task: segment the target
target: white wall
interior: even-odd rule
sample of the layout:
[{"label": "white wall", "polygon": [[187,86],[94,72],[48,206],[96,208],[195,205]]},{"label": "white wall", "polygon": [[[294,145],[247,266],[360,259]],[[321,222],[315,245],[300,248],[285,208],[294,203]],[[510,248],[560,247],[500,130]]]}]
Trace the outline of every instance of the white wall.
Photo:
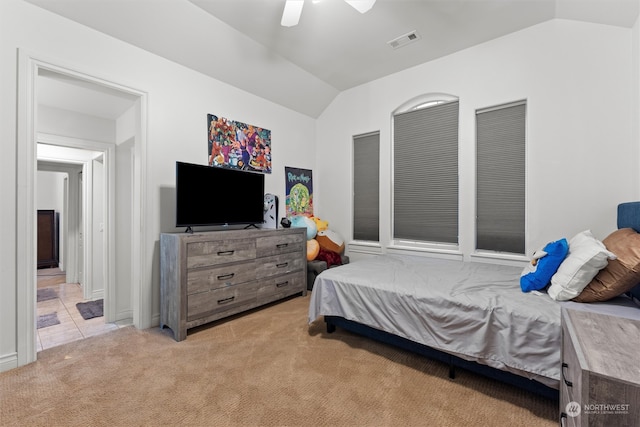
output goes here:
[{"label": "white wall", "polygon": [[52,209],[61,212],[65,209],[63,205],[64,199],[64,180],[67,174],[66,173],[43,171],[39,171],[37,174],[37,185],[38,191],[36,205],[38,209]]},{"label": "white wall", "polygon": [[[151,318],[159,318],[159,277],[158,250],[159,232],[175,231],[171,193],[174,183],[175,160],[205,164],[207,155],[207,112],[267,128],[272,132],[273,173],[266,177],[265,190],[278,195],[284,201],[284,166],[293,166],[312,169],[314,165],[313,156],[315,121],[311,118],[279,106],[70,21],[19,0],[3,0],[0,4],[0,143],[4,154],[0,158],[0,168],[6,178],[0,181],[3,200],[16,201],[16,136],[17,104],[16,92],[18,48],[66,67],[148,93],[147,140],[143,200],[136,201],[145,207],[142,233],[119,235],[116,239],[140,239],[144,253],[142,289],[149,289],[148,294],[142,296],[151,305]],[[0,285],[0,370],[10,369],[16,362],[16,243],[14,234],[0,240],[0,270],[3,280]],[[13,229],[16,222],[15,203],[6,203],[0,207],[0,219],[7,229]]]},{"label": "white wall", "polygon": [[474,250],[475,174],[475,109],[523,99],[527,99],[527,253],[548,241],[571,236],[584,229],[592,229],[597,237],[603,238],[616,227],[616,205],[621,202],[638,199],[638,142],[632,132],[637,118],[632,107],[638,95],[630,89],[636,86],[637,73],[632,72],[633,58],[637,57],[637,49],[632,53],[632,30],[616,27],[561,20],[553,20],[344,92],[330,105],[317,122],[317,156],[314,186],[317,215],[325,220],[349,242],[352,235],[351,216],[352,135],[379,130],[381,142],[381,244],[386,247],[391,241],[391,112],[403,103],[421,94],[442,92],[458,96],[460,100],[459,158],[460,188],[460,248],[467,260]]},{"label": "white wall", "polygon": [[115,121],[104,119],[89,115],[45,106],[39,106],[38,111],[38,131],[44,133],[102,142],[111,143],[115,143]]}]

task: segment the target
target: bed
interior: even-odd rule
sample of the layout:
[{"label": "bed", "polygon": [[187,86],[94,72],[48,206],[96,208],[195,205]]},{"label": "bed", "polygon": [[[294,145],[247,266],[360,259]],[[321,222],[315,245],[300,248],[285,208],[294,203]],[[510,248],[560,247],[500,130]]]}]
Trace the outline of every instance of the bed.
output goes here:
[{"label": "bed", "polygon": [[[560,360],[561,335],[560,312],[562,306],[640,319],[640,308],[627,293],[604,302],[588,303],[552,300],[545,291],[523,292],[520,287],[521,267],[402,255],[380,255],[323,271],[315,280],[309,306],[309,323],[323,317],[330,333],[339,327],[448,363],[451,378],[455,377],[456,368],[468,369],[557,400],[561,368]],[[618,206],[618,225],[620,229],[630,227],[640,230],[640,201]]]}]

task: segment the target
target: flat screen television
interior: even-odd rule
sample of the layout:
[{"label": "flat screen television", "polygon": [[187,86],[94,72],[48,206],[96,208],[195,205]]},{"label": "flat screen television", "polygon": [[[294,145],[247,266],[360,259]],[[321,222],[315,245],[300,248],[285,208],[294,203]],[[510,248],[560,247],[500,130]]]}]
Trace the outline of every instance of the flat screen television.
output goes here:
[{"label": "flat screen television", "polygon": [[183,227],[206,226],[241,224],[254,225],[264,223],[264,174],[254,172],[180,162],[176,162],[176,227]]}]

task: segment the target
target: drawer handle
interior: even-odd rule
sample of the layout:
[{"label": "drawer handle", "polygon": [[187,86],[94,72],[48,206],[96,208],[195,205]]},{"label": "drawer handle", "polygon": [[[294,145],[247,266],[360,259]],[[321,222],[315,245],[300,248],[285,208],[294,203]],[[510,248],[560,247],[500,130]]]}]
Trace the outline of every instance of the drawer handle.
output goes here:
[{"label": "drawer handle", "polygon": [[288,266],[288,262],[283,262],[285,263],[276,264],[277,269],[278,268],[282,268]]},{"label": "drawer handle", "polygon": [[233,255],[235,251],[233,250],[229,250],[225,251],[218,251],[217,254],[219,256],[228,256]]},{"label": "drawer handle", "polygon": [[217,303],[220,305],[225,304],[231,302],[235,299],[235,296],[232,296],[230,297],[218,300]]},{"label": "drawer handle", "polygon": [[281,243],[283,244],[278,244],[275,246],[279,249],[286,248],[288,245],[288,243]]},{"label": "drawer handle", "polygon": [[568,368],[568,364],[566,363],[562,363],[562,377],[564,382],[568,387],[572,387],[573,385],[573,383],[572,382],[567,380],[565,376],[565,368]]},{"label": "drawer handle", "polygon": [[229,273],[231,274],[221,275],[217,276],[217,279],[220,280],[225,280],[230,279],[234,277],[235,273]]},{"label": "drawer handle", "polygon": [[289,282],[287,281],[283,282],[281,282],[276,284],[276,287],[279,288],[283,287],[288,286]]},{"label": "drawer handle", "polygon": [[567,415],[565,412],[562,412],[560,416],[560,423],[561,427],[564,427],[566,423]]}]

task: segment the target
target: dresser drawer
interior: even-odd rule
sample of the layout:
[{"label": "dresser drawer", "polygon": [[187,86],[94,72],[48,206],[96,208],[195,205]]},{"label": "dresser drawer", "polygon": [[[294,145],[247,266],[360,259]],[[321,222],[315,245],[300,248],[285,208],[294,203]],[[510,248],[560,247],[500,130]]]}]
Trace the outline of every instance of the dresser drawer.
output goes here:
[{"label": "dresser drawer", "polygon": [[581,403],[569,397],[568,387],[561,377],[560,384],[560,398],[559,402],[560,410],[560,427],[572,427],[577,426],[577,418],[575,415],[580,408]]},{"label": "dresser drawer", "polygon": [[264,280],[260,280],[260,285],[257,296],[258,302],[276,300],[306,290],[306,278],[302,271],[296,273],[292,273],[282,276],[275,277]]},{"label": "dresser drawer", "polygon": [[304,249],[306,253],[306,233],[286,234],[282,233],[277,235],[258,237],[256,240],[256,256],[261,257],[293,252],[297,252],[299,254]]},{"label": "dresser drawer", "polygon": [[216,267],[188,270],[187,275],[187,293],[188,295],[207,291],[223,287],[235,285],[251,281],[256,279],[255,268],[255,261],[239,263],[229,264]]},{"label": "dresser drawer", "polygon": [[187,295],[187,321],[191,321],[203,317],[233,309],[240,305],[247,304],[254,304],[257,298],[258,282],[242,284],[241,286],[231,286],[197,294]]},{"label": "dresser drawer", "polygon": [[255,259],[256,255],[256,247],[255,240],[251,239],[241,239],[237,240],[215,240],[200,242],[191,242],[187,244],[187,268],[192,268],[219,265],[228,263]]},{"label": "dresser drawer", "polygon": [[260,279],[289,273],[304,270],[306,262],[299,254],[294,252],[295,253],[290,253],[261,258],[259,264],[257,264],[256,273],[257,278]]},{"label": "dresser drawer", "polygon": [[572,427],[580,425],[581,419],[581,406],[583,402],[581,394],[582,386],[582,372],[574,345],[572,339],[572,335],[569,331],[570,326],[565,322],[562,322],[562,346],[561,353],[562,357],[561,366],[560,391],[560,426]]}]

